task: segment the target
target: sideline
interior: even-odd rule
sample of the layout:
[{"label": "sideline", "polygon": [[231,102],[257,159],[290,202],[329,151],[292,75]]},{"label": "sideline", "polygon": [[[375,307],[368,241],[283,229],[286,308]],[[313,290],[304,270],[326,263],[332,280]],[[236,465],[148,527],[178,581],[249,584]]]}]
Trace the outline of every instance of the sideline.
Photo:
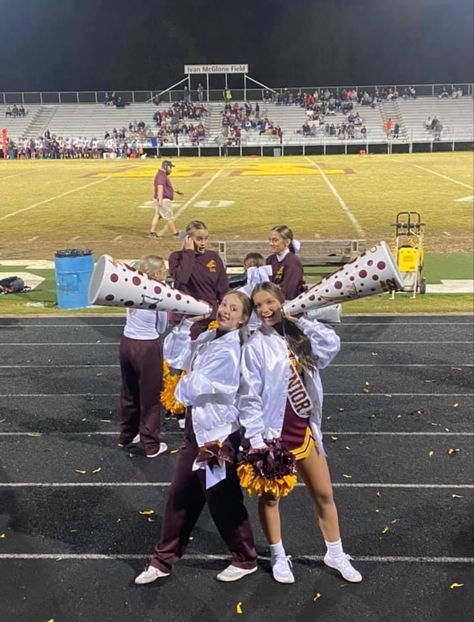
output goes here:
[{"label": "sideline", "polygon": [[412,166],[432,174],[442,178],[450,181],[454,183],[465,187],[473,191],[474,187],[473,186],[457,180],[448,176],[427,168],[420,165],[413,164]]}]

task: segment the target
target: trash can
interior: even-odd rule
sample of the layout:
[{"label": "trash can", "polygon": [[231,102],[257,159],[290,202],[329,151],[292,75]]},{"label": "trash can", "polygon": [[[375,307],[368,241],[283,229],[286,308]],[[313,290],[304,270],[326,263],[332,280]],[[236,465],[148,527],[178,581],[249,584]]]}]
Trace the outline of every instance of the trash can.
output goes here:
[{"label": "trash can", "polygon": [[64,249],[55,252],[55,273],[57,301],[59,308],[64,309],[79,308],[89,306],[88,295],[88,287],[94,267],[94,262],[92,251],[87,249]]}]

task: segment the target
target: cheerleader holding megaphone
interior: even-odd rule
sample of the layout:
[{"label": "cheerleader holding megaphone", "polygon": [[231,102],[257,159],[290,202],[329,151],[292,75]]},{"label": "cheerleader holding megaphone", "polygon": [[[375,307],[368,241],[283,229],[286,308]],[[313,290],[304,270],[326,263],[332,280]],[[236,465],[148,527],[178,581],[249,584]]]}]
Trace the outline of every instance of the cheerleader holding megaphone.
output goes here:
[{"label": "cheerleader holding megaphone", "polygon": [[296,471],[300,474],[314,504],[327,549],[324,561],[327,566],[337,569],[348,582],[361,582],[362,576],[353,566],[342,548],[337,510],[333,497],[330,475],[322,443],[321,425],[323,393],[319,370],[327,366],[339,351],[341,340],[331,328],[318,322],[283,315],[284,295],[279,287],[268,281],[254,287],[252,298],[255,310],[261,325],[243,347],[238,405],[245,436],[250,447],[244,454],[244,461],[237,467],[241,483],[251,494],[259,494],[259,514],[265,535],[270,545],[272,573],[277,582],[293,584],[294,580],[290,558],[286,554],[281,538],[279,506],[280,497],[288,494],[296,483]]}]

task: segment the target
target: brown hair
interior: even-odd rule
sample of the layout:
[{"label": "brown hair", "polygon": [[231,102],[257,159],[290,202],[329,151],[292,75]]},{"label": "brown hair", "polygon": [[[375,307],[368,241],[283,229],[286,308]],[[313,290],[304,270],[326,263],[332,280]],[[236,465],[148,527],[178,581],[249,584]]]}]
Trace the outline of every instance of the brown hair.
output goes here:
[{"label": "brown hair", "polygon": [[222,296],[222,300],[229,295],[234,295],[238,297],[242,304],[243,308],[243,313],[246,317],[246,319],[243,323],[243,325],[246,325],[249,319],[252,312],[252,302],[248,296],[243,292],[236,290],[230,290]]},{"label": "brown hair", "polygon": [[288,248],[290,252],[295,253],[296,250],[293,244],[294,236],[293,231],[286,225],[280,225],[272,227],[271,231],[278,233],[282,238],[285,241],[289,242]]},{"label": "brown hair", "polygon": [[[284,317],[282,321],[284,336],[290,348],[297,358],[302,367],[309,371],[315,371],[318,358],[313,352],[311,348],[311,343],[309,339],[297,325]],[[262,291],[267,292],[273,296],[283,305],[285,298],[280,287],[272,282],[263,282],[255,286],[251,295],[253,301],[254,295],[258,292]]]},{"label": "brown hair", "polygon": [[252,267],[260,267],[265,265],[265,258],[260,253],[254,252],[250,252],[244,257],[243,261],[243,265],[245,269]]}]

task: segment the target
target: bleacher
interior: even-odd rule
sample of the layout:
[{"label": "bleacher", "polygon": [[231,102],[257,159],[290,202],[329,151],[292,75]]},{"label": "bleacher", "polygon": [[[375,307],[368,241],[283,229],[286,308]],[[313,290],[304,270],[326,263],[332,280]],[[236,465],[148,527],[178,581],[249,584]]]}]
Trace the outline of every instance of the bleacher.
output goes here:
[{"label": "bleacher", "polygon": [[[10,136],[14,140],[25,137],[38,138],[47,128],[55,136],[96,138],[102,140],[106,131],[126,127],[133,121],[143,121],[155,131],[156,126],[152,118],[155,111],[169,109],[170,103],[161,103],[158,107],[151,103],[137,103],[121,108],[99,104],[74,104],[30,105],[25,106],[28,112],[26,117],[5,117],[6,105],[0,105],[1,127],[6,127]],[[433,141],[433,134],[425,129],[424,123],[428,117],[436,116],[443,125],[441,140],[473,140],[473,99],[470,95],[455,99],[439,99],[435,97],[420,97],[416,99],[391,101],[378,104],[375,108],[355,104],[354,110],[359,112],[367,131],[366,137],[356,137],[347,141],[377,143],[386,142],[387,138],[384,128],[384,122],[389,116],[400,125],[399,141]],[[274,103],[260,102],[260,118],[268,118],[270,122],[281,127],[283,135],[283,143],[289,145],[303,144],[342,143],[346,141],[335,136],[326,136],[323,129],[325,122],[338,125],[346,121],[346,117],[341,113],[324,117],[316,136],[304,137],[301,129],[307,118],[305,109],[296,105],[278,105]],[[206,136],[201,146],[223,145],[222,115],[225,105],[221,102],[204,103],[208,113],[199,120],[205,125]],[[280,137],[261,134],[256,130],[242,130],[241,145],[277,145]],[[187,135],[179,134],[179,146],[190,146],[191,142]],[[183,119],[184,123],[197,123],[197,120]],[[174,141],[163,146],[177,147]],[[145,147],[151,146],[150,141],[142,141]]]}]

